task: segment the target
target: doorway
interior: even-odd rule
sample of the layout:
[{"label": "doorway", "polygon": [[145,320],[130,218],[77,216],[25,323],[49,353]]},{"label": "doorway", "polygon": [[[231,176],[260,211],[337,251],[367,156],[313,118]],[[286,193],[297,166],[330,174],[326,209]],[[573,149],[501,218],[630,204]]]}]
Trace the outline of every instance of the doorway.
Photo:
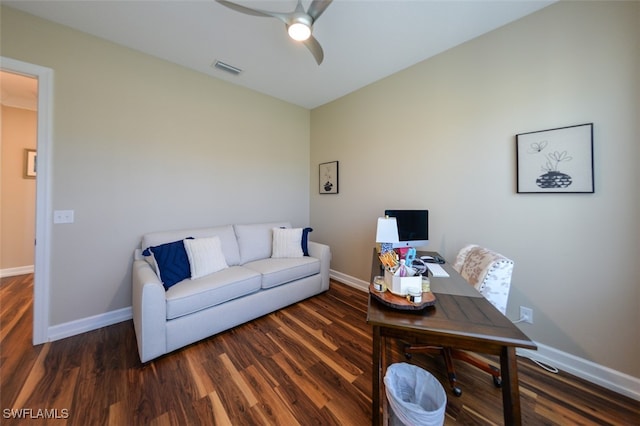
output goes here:
[{"label": "doorway", "polygon": [[36,175],[35,171],[37,127],[37,79],[0,70],[0,78],[2,113],[2,137],[0,144],[2,150],[0,172],[1,191],[0,216],[2,222],[0,232],[0,275],[4,277],[33,273],[35,228]]},{"label": "doorway", "polygon": [[37,145],[37,163],[35,229],[34,276],[33,315],[33,345],[49,342],[49,307],[51,222],[52,214],[50,184],[51,158],[50,154],[52,135],[52,114],[53,70],[48,68],[4,57],[0,57],[1,70],[38,79]]}]

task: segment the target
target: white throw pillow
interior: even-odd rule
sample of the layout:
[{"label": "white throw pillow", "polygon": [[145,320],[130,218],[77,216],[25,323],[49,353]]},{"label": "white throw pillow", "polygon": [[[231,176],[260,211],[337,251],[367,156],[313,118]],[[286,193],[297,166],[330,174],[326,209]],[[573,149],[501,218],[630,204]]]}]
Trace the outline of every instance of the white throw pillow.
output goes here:
[{"label": "white throw pillow", "polygon": [[191,272],[191,279],[196,279],[227,268],[228,267],[222,250],[221,239],[217,236],[192,239],[184,239],[184,245],[189,261]]},{"label": "white throw pillow", "polygon": [[303,257],[303,253],[301,244],[303,231],[302,228],[273,228],[272,258],[294,258]]}]

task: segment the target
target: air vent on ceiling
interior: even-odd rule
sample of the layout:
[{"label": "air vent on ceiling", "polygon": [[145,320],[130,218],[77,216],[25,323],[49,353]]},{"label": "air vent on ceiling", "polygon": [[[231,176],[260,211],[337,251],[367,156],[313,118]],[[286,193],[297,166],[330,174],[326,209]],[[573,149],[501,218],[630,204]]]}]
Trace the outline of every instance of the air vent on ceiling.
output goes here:
[{"label": "air vent on ceiling", "polygon": [[238,68],[220,61],[216,60],[213,65],[216,68],[234,75],[239,75],[242,71],[242,70]]}]

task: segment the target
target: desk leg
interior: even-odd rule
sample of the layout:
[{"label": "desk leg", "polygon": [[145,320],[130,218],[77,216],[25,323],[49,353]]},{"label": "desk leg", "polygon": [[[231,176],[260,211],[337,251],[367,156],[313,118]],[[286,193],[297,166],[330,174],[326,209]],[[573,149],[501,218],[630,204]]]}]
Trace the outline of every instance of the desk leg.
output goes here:
[{"label": "desk leg", "polygon": [[514,347],[503,347],[500,359],[501,364],[502,386],[503,401],[504,425],[512,425],[516,426],[521,425],[521,412],[519,392],[519,387],[517,369],[517,361],[516,352]]},{"label": "desk leg", "polygon": [[379,326],[373,326],[373,367],[372,390],[372,425],[382,425],[382,419],[380,414],[381,406],[381,400],[380,395],[382,387],[382,379],[381,372],[382,368],[381,355],[381,334]]}]

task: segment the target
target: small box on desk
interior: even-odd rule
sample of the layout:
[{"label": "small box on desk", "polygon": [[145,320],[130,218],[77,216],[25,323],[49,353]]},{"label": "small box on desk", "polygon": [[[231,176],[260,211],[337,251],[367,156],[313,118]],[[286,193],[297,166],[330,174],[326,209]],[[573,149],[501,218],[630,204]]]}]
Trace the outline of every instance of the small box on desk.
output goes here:
[{"label": "small box on desk", "polygon": [[392,293],[397,295],[404,296],[408,293],[408,289],[413,288],[421,289],[422,285],[422,279],[420,275],[407,277],[402,277],[393,275],[392,273],[385,269],[385,283],[388,290]]}]

